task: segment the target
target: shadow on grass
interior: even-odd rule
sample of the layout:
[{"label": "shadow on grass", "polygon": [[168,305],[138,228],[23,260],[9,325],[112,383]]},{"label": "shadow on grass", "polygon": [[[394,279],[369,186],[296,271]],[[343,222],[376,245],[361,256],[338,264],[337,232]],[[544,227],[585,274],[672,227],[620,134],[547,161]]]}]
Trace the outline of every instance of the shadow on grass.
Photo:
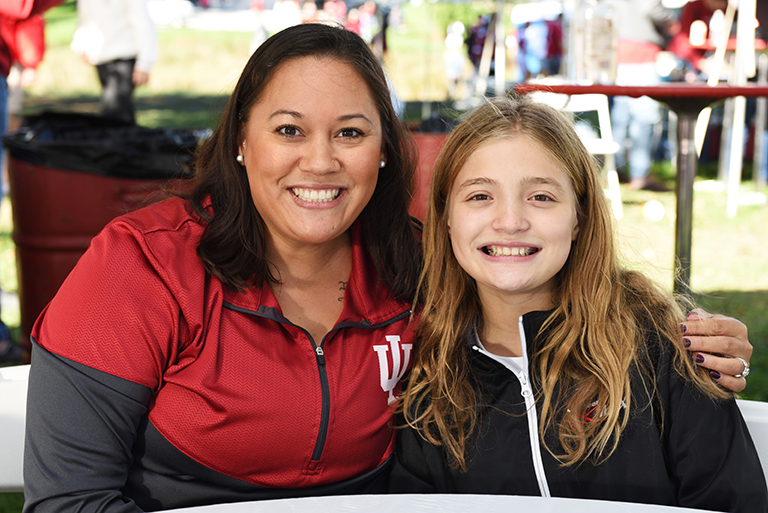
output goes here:
[{"label": "shadow on grass", "polygon": [[747,388],[740,394],[741,398],[764,401],[768,401],[768,315],[768,289],[759,291],[717,291],[701,294],[696,297],[697,304],[709,312],[727,315],[738,319],[747,325],[749,332],[749,339],[754,348],[753,354],[750,362],[751,372],[748,378]]},{"label": "shadow on grass", "polygon": [[[197,95],[170,94],[149,96],[137,95],[134,100],[138,124],[152,128],[214,128],[218,123],[220,115],[228,99],[228,96],[216,95]],[[22,112],[22,116],[39,114],[46,111],[91,114],[99,114],[99,97],[90,95],[84,95],[75,97],[47,98],[29,96],[25,97]]]}]

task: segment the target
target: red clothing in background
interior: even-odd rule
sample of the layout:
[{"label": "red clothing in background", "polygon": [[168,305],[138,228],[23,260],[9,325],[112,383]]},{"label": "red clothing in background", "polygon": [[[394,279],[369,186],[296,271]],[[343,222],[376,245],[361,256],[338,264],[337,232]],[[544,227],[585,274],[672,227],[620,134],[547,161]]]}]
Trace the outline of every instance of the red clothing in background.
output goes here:
[{"label": "red clothing in background", "polygon": [[[30,37],[39,39],[32,45],[31,62],[35,59],[34,54],[39,48],[41,57],[44,43],[42,37],[30,35],[38,30],[36,23],[42,23],[42,18],[37,22],[31,21],[27,24],[29,18],[40,14],[46,10],[63,2],[63,0],[1,0],[0,5],[0,76],[7,77],[13,60],[18,60],[24,64],[21,58],[28,59],[26,52],[18,58],[14,58],[14,52],[18,51],[18,37],[26,38]],[[16,26],[21,19],[25,21],[21,27]]]},{"label": "red clothing in background", "polygon": [[18,62],[25,68],[36,68],[42,60],[45,50],[45,36],[44,32],[45,24],[41,15],[37,14],[23,20],[16,20],[6,17],[0,17],[0,36],[6,45],[10,56],[10,63]]},{"label": "red clothing in background", "polygon": [[693,64],[697,69],[701,69],[701,63],[707,51],[706,49],[694,47],[690,44],[689,35],[691,26],[694,21],[700,20],[707,24],[707,38],[710,38],[709,29],[709,24],[715,10],[709,9],[705,4],[704,0],[693,0],[684,6],[681,12],[680,19],[680,31],[677,35],[673,37],[668,46],[668,49],[677,55]]}]

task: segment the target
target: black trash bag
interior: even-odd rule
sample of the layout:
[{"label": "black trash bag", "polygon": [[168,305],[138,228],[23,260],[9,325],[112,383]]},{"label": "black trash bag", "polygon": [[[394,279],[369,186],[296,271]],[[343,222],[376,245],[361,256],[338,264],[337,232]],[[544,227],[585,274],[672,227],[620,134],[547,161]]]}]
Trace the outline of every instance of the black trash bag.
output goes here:
[{"label": "black trash bag", "polygon": [[115,178],[136,179],[162,179],[190,177],[192,173],[189,165],[197,148],[211,134],[211,130],[149,128],[97,116],[83,114],[46,112],[42,114],[26,117],[19,129],[2,137],[3,144],[12,156],[24,162],[48,168],[86,172]]}]

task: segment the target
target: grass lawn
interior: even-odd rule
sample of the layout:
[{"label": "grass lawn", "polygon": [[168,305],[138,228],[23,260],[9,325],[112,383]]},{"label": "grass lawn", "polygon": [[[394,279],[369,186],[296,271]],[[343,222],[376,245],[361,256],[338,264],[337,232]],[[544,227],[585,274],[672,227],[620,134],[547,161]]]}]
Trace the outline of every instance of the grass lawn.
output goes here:
[{"label": "grass lawn", "polygon": [[[694,197],[694,216],[691,284],[698,303],[710,311],[738,317],[750,327],[750,340],[755,347],[748,387],[742,397],[768,401],[768,315],[768,206],[742,206],[733,220],[725,216],[725,193],[715,191],[702,179]],[[159,31],[160,59],[153,70],[148,85],[137,90],[137,116],[139,124],[152,127],[197,128],[214,126],[238,75],[247,59],[251,34],[246,32],[208,32],[178,29]],[[478,13],[493,10],[492,4],[432,4],[425,2],[420,7],[404,6],[404,26],[389,33],[389,52],[385,61],[399,95],[407,101],[442,100],[447,96],[442,66],[443,28],[453,17],[472,22]],[[49,110],[96,112],[99,90],[95,69],[76,58],[68,47],[75,25],[74,2],[70,0],[47,14],[48,49],[36,83],[26,94],[24,110],[27,114]],[[663,286],[672,289],[675,197],[673,193],[632,192],[622,185],[624,216],[617,224],[619,239],[627,265],[646,271]],[[15,260],[9,200],[0,205],[0,283],[5,291],[17,291]],[[652,198],[665,206],[665,216],[659,221],[649,221],[641,216],[641,205]],[[0,494],[0,513],[19,512],[23,501],[22,494]],[[18,331],[19,312],[5,309],[2,318]],[[751,182],[744,181],[743,192],[748,193],[754,190]]]}]

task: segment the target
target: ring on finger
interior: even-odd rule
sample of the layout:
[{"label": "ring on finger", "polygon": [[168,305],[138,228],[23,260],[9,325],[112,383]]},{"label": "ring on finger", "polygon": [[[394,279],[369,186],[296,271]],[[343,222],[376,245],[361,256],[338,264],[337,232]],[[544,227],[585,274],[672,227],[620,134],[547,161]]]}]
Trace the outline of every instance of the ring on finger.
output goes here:
[{"label": "ring on finger", "polygon": [[740,357],[734,357],[737,359],[741,361],[743,365],[743,369],[741,373],[739,374],[734,375],[734,377],[739,378],[745,378],[749,375],[750,371],[750,368],[747,362],[747,361]]}]

